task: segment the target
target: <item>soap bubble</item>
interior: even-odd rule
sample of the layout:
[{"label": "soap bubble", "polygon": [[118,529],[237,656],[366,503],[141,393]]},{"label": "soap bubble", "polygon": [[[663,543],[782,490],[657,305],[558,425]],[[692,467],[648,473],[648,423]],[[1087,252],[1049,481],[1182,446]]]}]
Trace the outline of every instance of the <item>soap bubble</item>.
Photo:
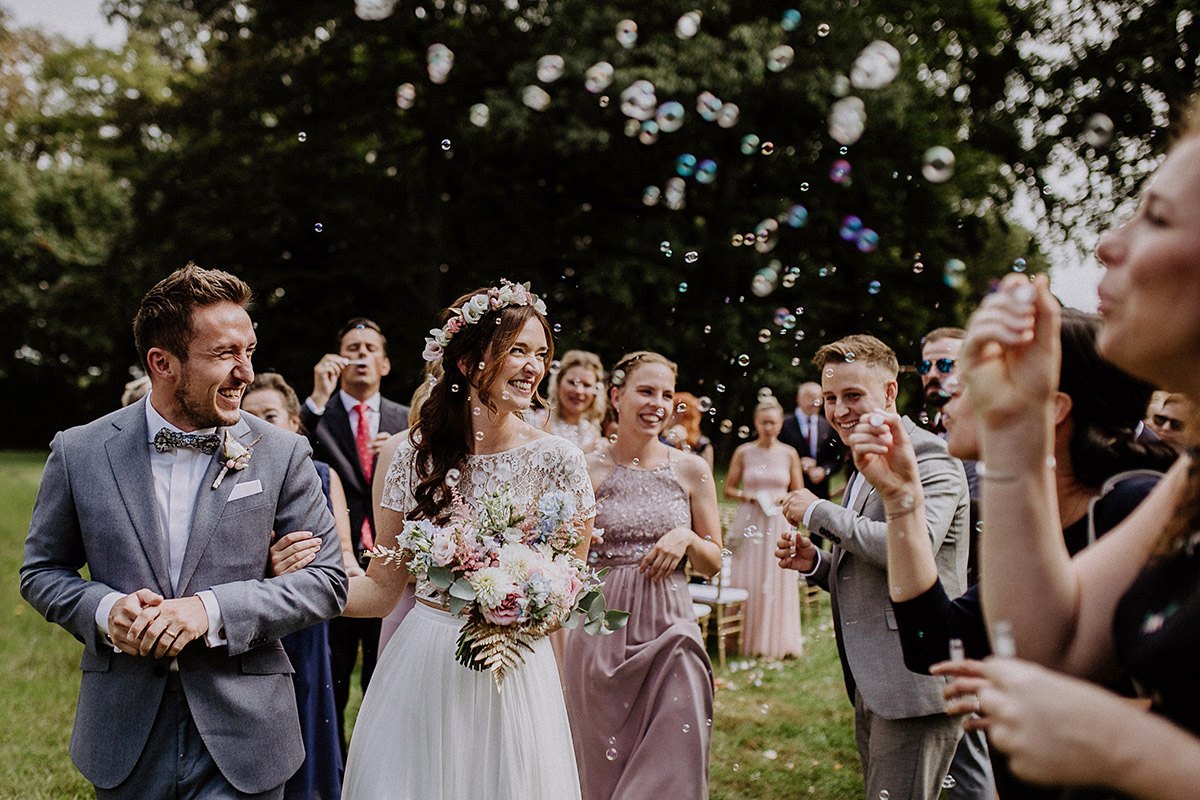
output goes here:
[{"label": "soap bubble", "polygon": [[685,112],[683,105],[676,101],[670,101],[659,106],[655,114],[655,120],[660,130],[665,133],[671,133],[677,131],[683,124]]},{"label": "soap bubble", "polygon": [[1086,122],[1084,137],[1087,144],[1096,148],[1104,147],[1111,141],[1114,131],[1114,123],[1108,115],[1101,113],[1097,113],[1090,116]]},{"label": "soap bubble", "polygon": [[645,206],[652,206],[657,205],[661,196],[661,190],[656,186],[648,186],[643,190],[642,201]]},{"label": "soap bubble", "polygon": [[779,45],[771,50],[768,54],[766,64],[768,70],[778,73],[786,69],[793,63],[795,54],[793,48],[787,45]]},{"label": "soap bubble", "polygon": [[875,40],[866,46],[858,55],[853,63],[850,74],[850,82],[856,89],[880,89],[891,83],[898,74],[901,58],[900,52],[890,43],[880,40]]},{"label": "soap bubble", "polygon": [[456,486],[461,478],[459,469],[450,468],[445,475],[445,483],[447,487],[452,488]]},{"label": "soap bubble", "polygon": [[698,31],[700,26],[702,14],[699,10],[693,10],[681,16],[677,21],[675,31],[677,38],[686,40],[694,37]]},{"label": "soap bubble", "polygon": [[1026,259],[1019,257],[1014,260],[1012,266],[1013,271],[1018,272],[1024,272],[1026,268],[1027,264]]},{"label": "soap bubble", "polygon": [[647,120],[654,116],[655,108],[657,104],[654,85],[645,79],[636,81],[625,89],[621,94],[621,111],[627,117],[639,120]]},{"label": "soap bubble", "polygon": [[486,104],[480,103],[476,103],[469,108],[469,121],[474,125],[478,127],[484,127],[489,123],[490,117],[490,109]]},{"label": "soap bubble", "polygon": [[697,112],[705,121],[711,122],[716,120],[717,114],[723,105],[722,101],[710,92],[706,91],[698,95],[696,104]]},{"label": "soap bubble", "polygon": [[831,181],[837,184],[842,184],[850,177],[851,171],[851,165],[846,159],[838,159],[831,165],[829,177]]},{"label": "soap bubble", "polygon": [[817,27],[817,35],[823,38],[827,36],[830,32],[830,26],[826,23],[820,23]]},{"label": "soap bubble", "polygon": [[950,179],[954,173],[956,161],[955,154],[948,148],[940,145],[929,148],[925,153],[923,158],[922,175],[929,183],[943,183]]},{"label": "soap bubble", "polygon": [[780,24],[782,29],[786,31],[793,31],[798,28],[802,18],[801,13],[795,9],[787,9],[783,12]]},{"label": "soap bubble", "polygon": [[[770,341],[771,335],[771,330],[764,328],[759,330],[758,337],[758,341],[765,344]],[[747,358],[747,364],[749,359]]]},{"label": "soap bubble", "polygon": [[756,134],[750,133],[742,137],[740,145],[740,151],[745,155],[751,155],[756,152],[760,145],[760,139]]},{"label": "soap bubble", "polygon": [[766,297],[776,288],[778,277],[777,271],[768,267],[759,270],[752,279],[751,285],[751,289],[754,294],[759,297]]},{"label": "soap bubble", "polygon": [[864,228],[860,233],[855,242],[856,246],[860,252],[867,253],[873,252],[877,248],[879,240],[879,236],[877,232],[870,228]]},{"label": "soap bubble", "polygon": [[411,109],[415,101],[415,88],[413,84],[409,83],[399,85],[396,91],[396,103],[397,107],[403,110]]},{"label": "soap bubble", "polygon": [[585,87],[587,91],[594,94],[598,94],[608,87],[612,82],[614,71],[613,66],[607,62],[602,61],[594,64],[585,72]]},{"label": "soap bubble", "polygon": [[454,53],[443,43],[434,43],[427,48],[427,71],[431,82],[435,84],[441,84],[445,83],[454,63]]},{"label": "soap bubble", "polygon": [[691,264],[697,261],[699,256],[697,251],[689,251],[685,253],[684,258],[685,262]]},{"label": "soap bubble", "polygon": [[728,419],[723,419],[719,425],[719,429],[721,433],[726,434],[730,433],[733,429],[733,425],[732,421]]},{"label": "soap bubble", "polygon": [[696,157],[690,153],[683,153],[676,158],[676,173],[682,177],[688,177],[694,174],[697,163]]},{"label": "soap bubble", "polygon": [[442,151],[448,151],[452,148],[452,143],[450,139],[443,139],[440,144]]},{"label": "soap bubble", "polygon": [[302,143],[307,141],[307,132],[300,131],[297,137],[298,141]]},{"label": "soap bubble", "polygon": [[957,784],[956,779],[951,775],[947,775],[941,783],[942,788],[949,789],[954,788]]},{"label": "soap bubble", "polygon": [[786,224],[793,228],[798,228],[802,227],[806,224],[808,217],[808,211],[803,205],[794,205],[789,208],[787,213]]},{"label": "soap bubble", "polygon": [[842,220],[839,235],[844,241],[851,242],[855,240],[858,236],[863,227],[863,223],[861,219],[854,215],[849,215]]},{"label": "soap bubble", "polygon": [[761,147],[760,151],[762,155],[766,156],[770,156],[774,151],[775,145],[771,142],[764,142]]},{"label": "soap bubble", "polygon": [[872,280],[868,286],[868,293],[872,295],[877,295],[881,290],[881,285],[880,281],[876,280]]},{"label": "soap bubble", "polygon": [[711,184],[715,179],[717,168],[716,162],[710,159],[704,159],[697,166],[695,178],[699,183],[706,184]]},{"label": "soap bubble", "polygon": [[609,748],[606,752],[605,756],[607,760],[611,761],[615,760],[618,754],[616,748]]},{"label": "soap bubble", "polygon": [[397,0],[355,0],[355,14],[361,19],[367,21],[379,21],[392,15]]},{"label": "soap bubble", "polygon": [[688,283],[684,282],[679,283],[677,288],[679,293],[685,293],[688,289]]},{"label": "soap bubble", "polygon": [[[737,359],[737,363],[741,366],[748,366],[750,362],[750,357],[746,354],[740,354]],[[769,331],[768,334],[769,337]]]},{"label": "soap bubble", "polygon": [[948,286],[952,288],[961,288],[965,283],[965,274],[966,266],[964,262],[956,258],[946,260],[943,271],[943,282]]},{"label": "soap bubble", "polygon": [[843,145],[851,145],[858,141],[865,130],[866,118],[865,104],[859,97],[849,96],[836,101],[830,108],[828,124],[830,136],[836,141]]},{"label": "soap bubble", "polygon": [[740,109],[735,103],[723,103],[716,115],[716,122],[719,127],[727,129],[736,125],[740,117]]},{"label": "soap bubble", "polygon": [[551,101],[551,97],[545,90],[538,86],[530,84],[524,87],[522,91],[522,101],[524,105],[533,110],[538,111],[543,111],[547,109]]},{"label": "soap bubble", "polygon": [[619,22],[616,27],[616,38],[619,44],[624,48],[628,49],[633,47],[637,40],[638,36],[638,26],[633,20],[625,19]]},{"label": "soap bubble", "polygon": [[324,228],[322,223],[318,222],[314,224],[314,231],[318,233],[323,232]]},{"label": "soap bubble", "polygon": [[562,76],[564,69],[564,60],[561,55],[552,54],[543,56],[538,59],[536,71],[538,80],[544,83],[551,83],[557,80]]}]

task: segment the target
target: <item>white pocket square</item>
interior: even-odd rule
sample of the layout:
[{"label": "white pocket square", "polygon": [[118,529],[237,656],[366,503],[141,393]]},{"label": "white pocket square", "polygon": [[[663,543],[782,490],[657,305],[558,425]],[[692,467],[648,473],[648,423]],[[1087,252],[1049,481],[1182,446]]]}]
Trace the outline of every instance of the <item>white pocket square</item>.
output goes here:
[{"label": "white pocket square", "polygon": [[261,481],[257,480],[240,483],[234,487],[229,497],[229,501],[233,501],[245,497],[257,494],[262,492]]}]

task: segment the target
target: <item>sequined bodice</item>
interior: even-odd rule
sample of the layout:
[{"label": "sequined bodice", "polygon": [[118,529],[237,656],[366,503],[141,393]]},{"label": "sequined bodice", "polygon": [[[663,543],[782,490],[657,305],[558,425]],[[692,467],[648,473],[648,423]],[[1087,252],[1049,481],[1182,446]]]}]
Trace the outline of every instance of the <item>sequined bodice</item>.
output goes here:
[{"label": "sequined bodice", "polygon": [[[553,490],[561,490],[574,496],[581,512],[593,508],[594,497],[583,454],[577,447],[558,437],[545,436],[501,453],[481,455],[468,455],[458,477],[456,488],[465,502],[473,506],[504,484],[511,484],[517,508],[533,506],[543,494]],[[417,505],[413,494],[415,470],[415,453],[410,441],[404,440],[398,448],[386,476],[381,505],[406,515]],[[433,593],[430,586],[419,582],[417,589],[418,596],[426,597]]]},{"label": "sequined bodice", "polygon": [[676,527],[692,527],[689,495],[678,481],[671,463],[655,469],[645,470],[615,465],[597,492],[598,510],[594,526],[604,529],[603,543],[593,546],[592,566],[597,567],[637,564],[663,534]]}]

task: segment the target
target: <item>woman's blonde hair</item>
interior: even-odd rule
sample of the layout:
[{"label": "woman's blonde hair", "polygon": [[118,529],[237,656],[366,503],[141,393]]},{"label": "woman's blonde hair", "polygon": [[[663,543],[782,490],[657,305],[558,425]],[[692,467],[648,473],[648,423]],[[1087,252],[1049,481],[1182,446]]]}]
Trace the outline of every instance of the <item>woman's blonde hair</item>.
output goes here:
[{"label": "woman's blonde hair", "polygon": [[584,410],[581,416],[584,421],[598,425],[605,415],[606,405],[604,387],[605,372],[601,359],[595,353],[581,350],[569,350],[563,355],[557,370],[551,373],[547,386],[548,404],[553,415],[559,415],[558,401],[560,380],[571,368],[582,367],[592,372],[596,382],[596,389],[593,402]]}]

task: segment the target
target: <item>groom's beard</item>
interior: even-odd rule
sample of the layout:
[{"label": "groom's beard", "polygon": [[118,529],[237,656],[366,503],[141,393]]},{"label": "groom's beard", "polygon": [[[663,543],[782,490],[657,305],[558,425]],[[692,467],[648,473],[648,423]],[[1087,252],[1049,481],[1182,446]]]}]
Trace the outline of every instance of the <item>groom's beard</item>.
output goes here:
[{"label": "groom's beard", "polygon": [[199,395],[193,396],[194,389],[189,375],[185,370],[175,390],[174,395],[175,402],[189,425],[196,429],[224,427],[235,424],[238,420],[236,413],[232,420],[223,419],[215,405],[215,399],[205,395]]}]

